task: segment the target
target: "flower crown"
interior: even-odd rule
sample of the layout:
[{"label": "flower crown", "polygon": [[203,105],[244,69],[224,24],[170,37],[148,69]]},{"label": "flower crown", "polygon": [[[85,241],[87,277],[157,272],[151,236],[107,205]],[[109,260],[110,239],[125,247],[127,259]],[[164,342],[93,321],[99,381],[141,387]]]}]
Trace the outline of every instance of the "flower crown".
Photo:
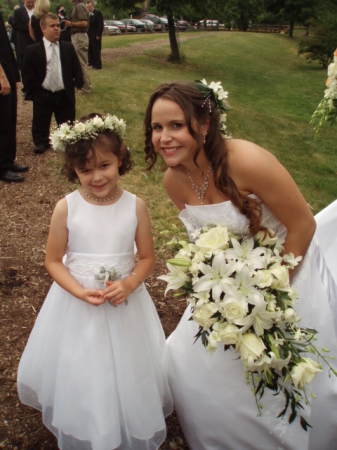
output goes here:
[{"label": "flower crown", "polygon": [[122,140],[125,134],[126,126],[125,121],[114,115],[107,114],[106,116],[100,117],[97,115],[91,119],[83,122],[77,121],[72,125],[68,123],[61,124],[58,128],[54,129],[50,135],[52,147],[56,150],[65,151],[66,147],[83,139],[86,140],[93,140],[101,133],[105,131],[114,131]]},{"label": "flower crown", "polygon": [[226,113],[229,109],[229,104],[224,100],[228,98],[228,92],[224,90],[222,86],[220,81],[216,82],[212,81],[209,85],[205,79],[201,80],[196,80],[195,83],[198,89],[205,98],[204,106],[208,100],[209,102],[209,109],[211,113],[211,107],[210,100],[213,100],[216,106],[220,113],[220,119],[219,128],[223,135],[226,135],[226,131],[227,127],[226,125],[227,115]]}]

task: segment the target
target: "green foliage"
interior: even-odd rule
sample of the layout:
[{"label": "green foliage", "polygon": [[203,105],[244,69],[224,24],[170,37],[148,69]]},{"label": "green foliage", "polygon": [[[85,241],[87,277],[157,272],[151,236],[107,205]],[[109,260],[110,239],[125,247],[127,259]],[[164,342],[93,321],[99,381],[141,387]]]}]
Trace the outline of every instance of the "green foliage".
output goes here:
[{"label": "green foliage", "polygon": [[324,0],[315,8],[315,17],[312,21],[311,31],[313,36],[301,41],[299,47],[299,54],[306,54],[306,58],[308,62],[317,61],[322,64],[323,68],[327,68],[328,64],[332,61],[333,53],[337,46],[337,6],[335,1],[331,0]]}]

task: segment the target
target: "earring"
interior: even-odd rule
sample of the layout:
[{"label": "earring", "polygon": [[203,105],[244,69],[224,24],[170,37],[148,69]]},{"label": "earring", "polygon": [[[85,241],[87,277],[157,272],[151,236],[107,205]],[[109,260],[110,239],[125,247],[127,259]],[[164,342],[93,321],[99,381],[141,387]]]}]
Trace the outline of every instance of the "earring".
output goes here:
[{"label": "earring", "polygon": [[207,133],[205,133],[204,136],[203,143],[205,144],[206,143],[206,139]]}]

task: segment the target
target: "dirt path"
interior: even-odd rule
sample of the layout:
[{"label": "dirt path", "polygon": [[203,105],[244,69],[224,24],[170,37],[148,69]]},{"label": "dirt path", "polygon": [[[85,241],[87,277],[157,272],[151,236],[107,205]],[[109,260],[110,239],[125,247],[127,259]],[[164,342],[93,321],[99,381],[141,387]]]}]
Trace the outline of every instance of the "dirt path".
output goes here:
[{"label": "dirt path", "polygon": [[[35,320],[51,284],[51,280],[44,266],[45,247],[51,214],[57,200],[73,189],[55,169],[57,162],[57,155],[51,151],[39,156],[33,155],[33,144],[31,136],[32,103],[24,101],[19,93],[17,139],[18,143],[17,161],[29,165],[30,169],[26,175],[24,184],[6,184],[0,181],[0,231],[0,306],[1,310],[0,347],[0,449],[41,450],[54,450],[58,448],[55,437],[42,425],[40,412],[21,404],[17,396],[16,381],[18,363]],[[156,278],[164,269],[164,261],[159,260],[153,274],[148,281],[148,289],[155,303],[165,331],[166,335],[173,331],[184,309],[184,305],[168,306],[163,303]],[[114,59],[139,55],[148,49],[168,44],[167,38],[151,43],[138,44],[122,49],[111,49],[103,51],[103,60]],[[178,449],[187,449],[177,418],[174,414],[167,419],[168,436],[161,448],[165,450]]]}]

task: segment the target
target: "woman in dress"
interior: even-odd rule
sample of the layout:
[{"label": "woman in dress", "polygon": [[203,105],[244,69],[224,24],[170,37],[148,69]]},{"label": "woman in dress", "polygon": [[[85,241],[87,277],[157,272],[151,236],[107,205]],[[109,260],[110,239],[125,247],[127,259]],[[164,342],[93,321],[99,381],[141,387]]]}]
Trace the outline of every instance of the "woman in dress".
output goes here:
[{"label": "woman in dress", "polygon": [[[161,85],[151,95],[145,118],[145,158],[151,168],[156,162],[159,154],[167,166],[164,181],[166,191],[180,211],[180,217],[190,235],[197,228],[207,224],[224,225],[238,232],[255,234],[262,225],[275,230],[279,236],[285,237],[285,252],[304,257],[296,273],[292,273],[293,282],[300,295],[296,309],[304,327],[316,328],[319,332],[317,346],[328,347],[333,355],[337,355],[337,350],[334,318],[337,311],[337,289],[314,236],[316,223],[306,202],[291,176],[272,154],[255,144],[243,140],[224,139],[226,96],[219,82],[209,84],[204,80],[198,83],[181,82]],[[191,450],[250,449],[333,449],[337,441],[337,378],[329,379],[326,372],[317,376],[310,386],[317,397],[305,409],[303,415],[312,427],[306,433],[296,421],[289,425],[288,418],[276,418],[283,408],[283,398],[264,391],[262,417],[257,417],[255,398],[245,380],[244,368],[236,353],[219,348],[211,357],[200,342],[193,343],[199,328],[195,321],[189,321],[192,312],[188,306],[177,328],[168,339],[170,358],[169,380],[177,412],[185,436]]]},{"label": "woman in dress", "polygon": [[29,33],[31,38],[36,42],[41,42],[43,39],[43,35],[40,24],[40,20],[44,15],[49,13],[50,9],[50,4],[49,0],[36,0],[34,8],[34,13],[31,18],[29,24]]},{"label": "woman in dress", "polygon": [[[66,157],[64,171],[70,181],[79,181],[80,187],[58,202],[53,213],[46,250],[46,267],[54,281],[40,312],[20,362],[17,383],[21,402],[41,410],[44,424],[57,436],[59,448],[63,450],[157,450],[166,438],[165,416],[172,412],[173,405],[166,373],[166,349],[164,333],[154,305],[143,282],[152,270],[155,260],[149,215],[145,202],[118,186],[119,177],[134,167],[129,150],[122,144],[125,122],[109,115],[104,117],[93,114],[82,118],[82,122],[71,126],[65,123],[51,136],[54,149],[65,149]],[[139,256],[135,262],[134,245]]]}]

